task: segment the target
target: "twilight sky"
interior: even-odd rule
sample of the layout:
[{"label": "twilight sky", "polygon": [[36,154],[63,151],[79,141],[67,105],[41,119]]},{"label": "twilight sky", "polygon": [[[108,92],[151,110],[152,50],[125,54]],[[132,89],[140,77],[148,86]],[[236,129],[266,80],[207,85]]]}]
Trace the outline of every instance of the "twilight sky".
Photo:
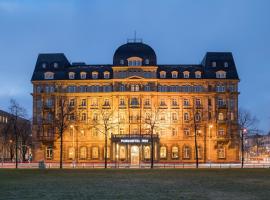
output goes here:
[{"label": "twilight sky", "polygon": [[83,61],[89,64],[111,64],[114,51],[120,45],[126,42],[126,38],[132,38],[136,29],[138,38],[143,38],[144,42],[153,47],[156,52],[159,64],[196,64],[200,63],[206,51],[232,51],[234,56],[240,78],[240,107],[248,109],[260,119],[259,128],[265,131],[270,131],[270,61],[270,0],[264,0],[149,0],[48,0],[44,1],[34,0],[0,0],[0,109],[8,110],[10,98],[14,98],[27,109],[30,117],[32,110],[31,85],[30,81],[38,53],[54,52],[63,52],[71,62]]}]

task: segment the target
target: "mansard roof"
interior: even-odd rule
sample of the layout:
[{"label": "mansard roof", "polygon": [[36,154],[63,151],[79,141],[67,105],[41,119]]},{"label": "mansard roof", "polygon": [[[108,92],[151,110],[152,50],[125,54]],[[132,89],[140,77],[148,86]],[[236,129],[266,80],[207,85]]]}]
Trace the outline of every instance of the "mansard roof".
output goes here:
[{"label": "mansard roof", "polygon": [[[69,79],[69,72],[75,72],[75,79],[80,79],[80,73],[84,72],[88,73],[86,79],[91,79],[91,73],[94,71],[100,72],[99,73],[98,79],[103,79],[103,72],[108,71],[110,72],[110,78],[113,78],[113,73],[112,66],[128,66],[127,58],[132,57],[139,57],[143,59],[149,59],[149,66],[157,66],[157,78],[160,78],[159,71],[166,71],[166,79],[172,78],[171,71],[178,71],[178,78],[183,78],[183,72],[187,71],[191,72],[189,78],[195,78],[195,72],[200,71],[203,79],[215,79],[217,71],[226,71],[226,79],[239,79],[233,56],[231,52],[207,52],[200,64],[160,64],[162,65],[156,63],[156,55],[154,51],[150,46],[143,43],[133,42],[135,43],[128,43],[121,46],[116,50],[113,59],[113,65],[109,64],[88,65],[83,62],[75,63],[70,63],[66,57],[63,53],[53,53],[39,54],[36,63],[35,69],[32,77],[32,81],[39,80],[44,80],[44,72],[53,72],[55,76],[54,75],[54,80],[64,80]],[[120,64],[120,60],[125,60],[124,64]],[[142,63],[143,66],[148,66],[143,63]],[[215,63],[215,66],[212,64]]]}]

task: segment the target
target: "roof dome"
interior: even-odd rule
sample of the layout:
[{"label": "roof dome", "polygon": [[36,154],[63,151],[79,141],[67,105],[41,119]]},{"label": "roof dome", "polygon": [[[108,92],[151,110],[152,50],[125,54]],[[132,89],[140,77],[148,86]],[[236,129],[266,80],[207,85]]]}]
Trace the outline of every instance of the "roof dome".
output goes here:
[{"label": "roof dome", "polygon": [[150,46],[145,44],[141,42],[129,42],[121,46],[115,51],[113,59],[113,65],[117,66],[122,65],[126,66],[128,65],[128,61],[127,59],[131,57],[140,57],[142,60],[142,65],[149,65],[151,66],[156,65],[156,56],[155,52]]}]

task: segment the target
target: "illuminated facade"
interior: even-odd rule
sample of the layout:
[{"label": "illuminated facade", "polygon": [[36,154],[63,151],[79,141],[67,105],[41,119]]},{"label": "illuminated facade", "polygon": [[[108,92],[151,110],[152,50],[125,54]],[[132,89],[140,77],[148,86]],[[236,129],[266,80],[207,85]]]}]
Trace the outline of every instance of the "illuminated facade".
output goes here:
[{"label": "illuminated facade", "polygon": [[[42,160],[59,161],[59,138],[55,133],[53,125],[58,95],[64,95],[68,98],[69,106],[74,107],[77,114],[70,116],[69,125],[64,134],[63,147],[64,162],[104,162],[104,135],[97,131],[92,122],[101,120],[100,111],[113,112],[113,119],[115,126],[109,130],[108,147],[108,162],[130,163],[135,165],[150,161],[151,143],[150,133],[153,129],[154,151],[155,162],[195,162],[195,145],[194,138],[196,129],[198,144],[198,156],[201,162],[239,162],[239,154],[238,129],[237,123],[238,103],[238,84],[239,80],[232,54],[225,52],[208,52],[200,64],[194,65],[163,65],[157,64],[156,54],[151,47],[139,41],[132,41],[121,46],[115,51],[112,65],[90,65],[83,63],[69,63],[64,54],[39,54],[32,79],[33,87],[34,144],[35,152],[34,157],[36,161]],[[147,121],[155,113],[155,126],[152,130]]]}]

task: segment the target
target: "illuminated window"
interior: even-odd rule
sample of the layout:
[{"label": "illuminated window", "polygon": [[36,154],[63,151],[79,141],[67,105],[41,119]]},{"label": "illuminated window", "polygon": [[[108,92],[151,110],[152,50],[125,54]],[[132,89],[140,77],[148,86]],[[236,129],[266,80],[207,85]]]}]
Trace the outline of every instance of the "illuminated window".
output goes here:
[{"label": "illuminated window", "polygon": [[81,147],[80,150],[80,159],[85,160],[87,157],[87,148],[85,147]]},{"label": "illuminated window", "polygon": [[126,157],[126,150],[125,146],[120,146],[119,152],[120,156],[119,156],[121,160],[124,160]]},{"label": "illuminated window", "polygon": [[184,146],[183,151],[183,158],[186,159],[190,159],[191,157],[191,148],[187,146]]},{"label": "illuminated window", "polygon": [[201,72],[200,71],[196,71],[195,74],[195,78],[199,79],[200,77],[201,79]]},{"label": "illuminated window", "polygon": [[189,71],[185,71],[183,72],[184,78],[189,78],[189,77],[190,72]]},{"label": "illuminated window", "polygon": [[86,79],[86,72],[81,72],[80,75],[81,80],[82,79]]},{"label": "illuminated window", "polygon": [[175,159],[179,158],[179,150],[177,146],[173,146],[172,149],[172,158]]},{"label": "illuminated window", "polygon": [[51,146],[47,146],[49,147],[46,147],[46,159],[51,160],[53,157],[53,148]]},{"label": "illuminated window", "polygon": [[224,120],[224,114],[222,113],[218,113],[218,120],[222,120],[220,121]]},{"label": "illuminated window", "polygon": [[224,71],[217,71],[216,74],[216,78],[226,78],[226,72]]},{"label": "illuminated window", "polygon": [[225,147],[221,146],[218,146],[217,153],[218,160],[219,159],[224,159],[226,156],[225,151]]},{"label": "illuminated window", "polygon": [[160,78],[166,78],[166,72],[165,71],[161,71],[160,74]]},{"label": "illuminated window", "polygon": [[98,159],[99,157],[99,151],[98,147],[92,147],[92,159]]},{"label": "illuminated window", "polygon": [[75,159],[75,151],[74,147],[69,147],[68,150],[68,159],[73,160]]},{"label": "illuminated window", "polygon": [[150,147],[149,146],[145,146],[144,149],[144,158],[146,159],[150,159],[151,155],[150,157]]},{"label": "illuminated window", "polygon": [[94,79],[98,79],[98,72],[94,71],[93,73],[92,71],[92,78]]},{"label": "illuminated window", "polygon": [[54,73],[52,72],[45,72],[44,75],[44,79],[51,80],[49,79],[54,79]]},{"label": "illuminated window", "polygon": [[163,147],[160,147],[160,157],[161,159],[165,159],[167,156],[167,150],[165,146],[161,146]]},{"label": "illuminated window", "polygon": [[127,59],[128,61],[128,66],[141,66],[142,64],[142,59],[138,57],[131,57]]},{"label": "illuminated window", "polygon": [[106,71],[104,73],[104,77],[105,79],[109,79],[110,75],[110,72]]},{"label": "illuminated window", "polygon": [[139,85],[131,85],[131,91],[139,91]]},{"label": "illuminated window", "polygon": [[177,78],[178,76],[178,72],[176,71],[172,71],[172,78]]},{"label": "illuminated window", "polygon": [[75,77],[75,73],[73,72],[69,72],[69,79],[74,79]]}]

